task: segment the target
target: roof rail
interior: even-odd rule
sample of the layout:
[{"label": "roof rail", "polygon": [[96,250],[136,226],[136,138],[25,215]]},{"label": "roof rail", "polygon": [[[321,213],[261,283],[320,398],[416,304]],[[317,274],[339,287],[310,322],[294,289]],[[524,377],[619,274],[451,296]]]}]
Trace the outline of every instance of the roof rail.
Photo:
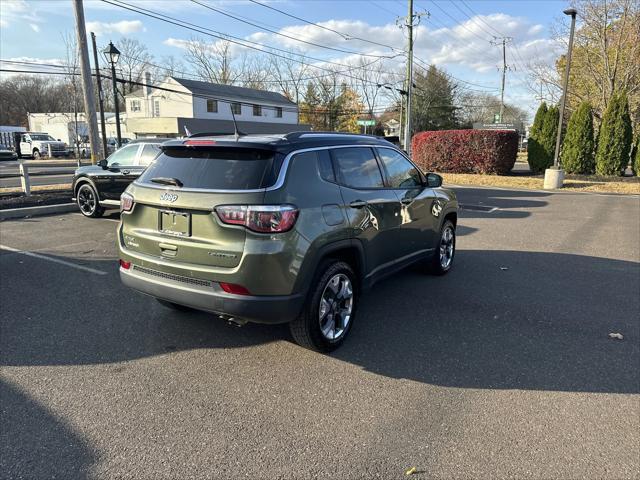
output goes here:
[{"label": "roof rail", "polygon": [[234,135],[234,132],[197,132],[199,133],[194,133],[188,136],[187,138],[207,137],[208,136],[230,136]]},{"label": "roof rail", "polygon": [[363,136],[359,134],[347,132],[323,131],[297,131],[295,132],[288,133],[283,136],[289,141],[296,140],[304,136]]}]

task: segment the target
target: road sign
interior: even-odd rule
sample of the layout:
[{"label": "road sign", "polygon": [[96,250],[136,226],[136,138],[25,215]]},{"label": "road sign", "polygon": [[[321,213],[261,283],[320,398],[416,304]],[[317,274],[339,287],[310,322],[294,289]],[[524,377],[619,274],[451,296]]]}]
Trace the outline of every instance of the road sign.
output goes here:
[{"label": "road sign", "polygon": [[357,120],[357,124],[361,126],[373,126],[376,124],[375,120]]}]

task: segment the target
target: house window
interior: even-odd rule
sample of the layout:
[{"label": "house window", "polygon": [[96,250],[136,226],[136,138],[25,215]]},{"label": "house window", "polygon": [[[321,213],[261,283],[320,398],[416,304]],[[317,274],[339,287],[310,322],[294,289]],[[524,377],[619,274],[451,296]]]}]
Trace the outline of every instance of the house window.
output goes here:
[{"label": "house window", "polygon": [[259,105],[253,105],[253,116],[261,116],[262,114],[262,107]]},{"label": "house window", "polygon": [[154,100],[153,104],[154,108],[154,117],[159,117],[160,115],[160,104],[159,100]]},{"label": "house window", "polygon": [[141,110],[140,105],[140,101],[138,100],[131,100],[130,105],[132,113],[133,112],[138,112]]},{"label": "house window", "polygon": [[218,111],[218,104],[217,100],[213,100],[209,99],[207,101],[207,112],[212,113],[217,113]]},{"label": "house window", "polygon": [[282,118],[282,107],[277,107],[275,108],[276,118]]},{"label": "house window", "polygon": [[231,109],[234,115],[240,115],[241,113],[241,104],[239,103],[231,103]]}]

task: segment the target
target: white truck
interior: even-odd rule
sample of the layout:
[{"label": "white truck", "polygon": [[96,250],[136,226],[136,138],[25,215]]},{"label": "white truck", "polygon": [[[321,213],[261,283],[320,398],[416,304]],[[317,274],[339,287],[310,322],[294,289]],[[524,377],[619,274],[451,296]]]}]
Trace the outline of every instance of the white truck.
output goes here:
[{"label": "white truck", "polygon": [[15,132],[16,140],[15,139],[16,150],[20,158],[30,157],[37,159],[47,156],[58,157],[68,157],[70,153],[67,143],[57,140],[47,133],[39,132]]}]

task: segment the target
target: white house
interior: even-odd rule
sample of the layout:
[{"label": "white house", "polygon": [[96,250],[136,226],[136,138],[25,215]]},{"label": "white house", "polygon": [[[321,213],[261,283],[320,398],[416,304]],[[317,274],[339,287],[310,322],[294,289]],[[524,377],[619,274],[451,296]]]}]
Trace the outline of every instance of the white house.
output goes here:
[{"label": "white house", "polygon": [[[185,135],[185,126],[190,133],[210,132],[215,133],[234,133],[233,119],[234,114],[240,131],[244,133],[285,133],[298,130],[309,130],[308,126],[298,124],[298,106],[279,93],[227,85],[216,84],[167,76],[165,80],[152,86],[146,86],[126,96],[127,130],[138,137],[155,136],[172,136]],[[147,76],[146,84],[152,83]]]}]

